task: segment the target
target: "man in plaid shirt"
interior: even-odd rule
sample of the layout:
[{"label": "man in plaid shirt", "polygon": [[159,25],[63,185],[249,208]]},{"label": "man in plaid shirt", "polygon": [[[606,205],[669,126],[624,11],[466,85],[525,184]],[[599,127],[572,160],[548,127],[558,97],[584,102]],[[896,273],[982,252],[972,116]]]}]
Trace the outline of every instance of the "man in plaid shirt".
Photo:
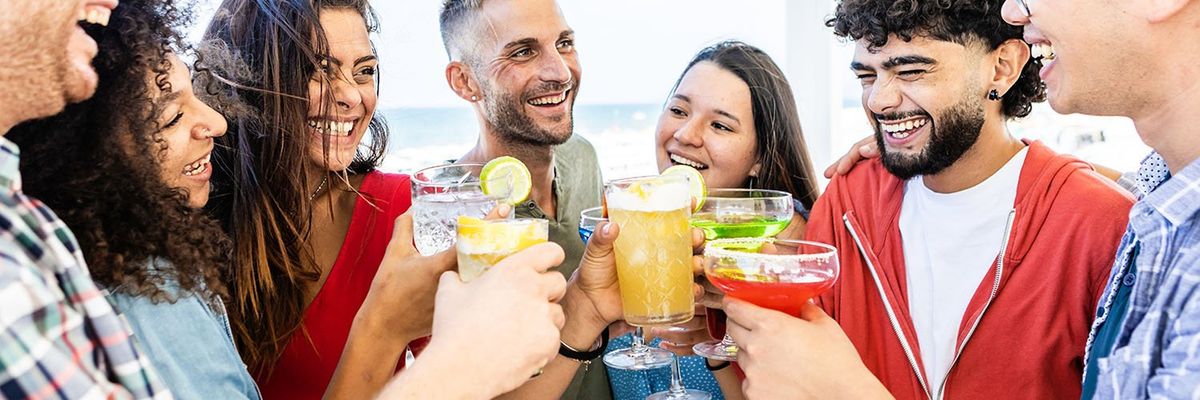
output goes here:
[{"label": "man in plaid shirt", "polygon": [[1129,224],[1114,262],[1113,270],[1087,342],[1083,399],[1200,398],[1200,139],[1195,132],[1200,121],[1200,43],[1200,1],[1107,2],[1068,0],[1007,0],[1003,14],[1010,23],[1025,26],[1025,37],[1045,64],[1041,72],[1047,86],[1050,103],[1057,112],[1131,117],[1142,139],[1156,151],[1144,160],[1138,172],[1123,177],[1120,183],[1140,199],[1130,211]]},{"label": "man in plaid shirt", "polygon": [[[0,397],[7,399],[172,398],[152,372],[149,363],[134,344],[124,324],[91,279],[75,237],[50,209],[21,193],[18,148],[0,136],[0,334]],[[0,0],[0,135],[23,121],[49,116],[62,111],[66,104],[91,97],[98,82],[89,62],[97,51],[95,42],[76,26],[81,23],[105,25],[112,10],[117,6],[117,0]]]}]

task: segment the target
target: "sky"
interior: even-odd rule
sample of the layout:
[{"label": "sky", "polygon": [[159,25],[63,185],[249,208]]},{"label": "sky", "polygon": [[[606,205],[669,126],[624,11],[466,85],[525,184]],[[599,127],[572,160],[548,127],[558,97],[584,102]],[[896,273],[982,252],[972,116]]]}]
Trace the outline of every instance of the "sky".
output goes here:
[{"label": "sky", "polygon": [[[764,49],[786,70],[784,0],[729,1],[725,0],[559,0],[564,16],[575,31],[583,71],[578,104],[660,103],[693,54],[707,45],[725,39],[739,39]],[[381,17],[381,32],[375,39],[381,61],[381,108],[440,107],[465,106],[464,102],[449,90],[444,78],[444,69],[447,59],[441,43],[438,22],[439,0],[377,0],[372,3]],[[193,37],[197,37],[217,0],[199,0],[199,24],[193,28]]]}]

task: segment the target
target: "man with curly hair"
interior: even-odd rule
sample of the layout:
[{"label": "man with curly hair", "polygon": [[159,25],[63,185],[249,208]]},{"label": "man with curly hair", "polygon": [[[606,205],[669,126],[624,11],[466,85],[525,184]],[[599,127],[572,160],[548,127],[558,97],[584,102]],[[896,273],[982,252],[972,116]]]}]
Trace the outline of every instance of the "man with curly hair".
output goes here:
[{"label": "man with curly hair", "polygon": [[837,284],[797,318],[730,300],[730,333],[743,349],[738,358],[747,375],[743,390],[752,397],[776,398],[804,393],[820,397],[852,394],[852,399],[890,394],[898,398],[1079,398],[1084,343],[1133,199],[1088,164],[1054,152],[1038,141],[1019,140],[1007,132],[1006,121],[1028,115],[1034,102],[1044,99],[1044,87],[1021,30],[1001,19],[1002,0],[843,0],[828,23],[838,36],[857,43],[851,67],[862,84],[862,104],[883,157],[861,163],[848,174],[834,178],[812,212],[806,238],[837,246],[842,270]]},{"label": "man with curly hair", "polygon": [[[143,355],[128,335],[125,326],[93,282],[74,235],[50,209],[22,192],[19,150],[10,140],[0,138],[0,335],[0,397],[7,399],[44,398],[171,398]],[[95,92],[98,78],[90,63],[98,47],[79,25],[107,25],[109,15],[117,6],[116,0],[6,0],[0,3],[0,111],[0,136],[19,123],[60,113],[67,104],[86,100]]]},{"label": "man with curly hair", "polygon": [[1088,343],[1083,398],[1196,398],[1200,388],[1200,217],[1200,140],[1195,133],[1200,107],[1200,40],[1200,0],[1086,2],[1062,0],[1008,0],[1003,10],[1006,21],[1024,27],[1024,37],[1046,64],[1041,72],[1048,88],[1049,103],[1058,112],[1131,117],[1142,140],[1156,151],[1144,160],[1138,172],[1126,174],[1119,182],[1139,198],[1130,214],[1130,222],[1116,256]]}]

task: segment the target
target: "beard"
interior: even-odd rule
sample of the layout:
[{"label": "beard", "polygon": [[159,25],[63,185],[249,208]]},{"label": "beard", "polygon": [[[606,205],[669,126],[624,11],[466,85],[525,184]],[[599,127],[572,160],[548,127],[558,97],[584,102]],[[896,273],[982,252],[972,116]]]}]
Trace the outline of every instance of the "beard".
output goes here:
[{"label": "beard", "polygon": [[895,120],[923,114],[930,119],[930,139],[921,152],[915,155],[910,155],[889,151],[885,145],[882,131],[877,122],[875,136],[884,167],[893,175],[903,180],[907,180],[919,175],[935,175],[956,162],[974,145],[981,133],[985,120],[985,111],[978,97],[968,95],[958,103],[941,113],[936,119],[923,111],[892,115],[876,115],[877,119]]},{"label": "beard", "polygon": [[[574,92],[570,93],[565,101],[568,103],[568,113],[552,121],[558,123],[565,119],[565,127],[557,128],[540,126],[528,115],[523,111],[524,102],[512,94],[501,91],[484,83],[482,87],[485,93],[483,105],[485,117],[494,128],[502,141],[513,144],[531,146],[550,146],[563,144],[571,137],[573,130],[573,112]],[[541,93],[565,90],[567,85],[558,84],[545,84],[534,92]],[[577,86],[570,89],[576,90]]]},{"label": "beard", "polygon": [[0,54],[5,54],[0,60],[0,83],[4,85],[3,103],[10,108],[6,111],[23,120],[50,116],[61,111],[68,103],[82,101],[91,95],[94,90],[72,66],[69,50],[74,33],[77,2],[70,1],[20,0],[3,0],[7,3],[0,12]]}]

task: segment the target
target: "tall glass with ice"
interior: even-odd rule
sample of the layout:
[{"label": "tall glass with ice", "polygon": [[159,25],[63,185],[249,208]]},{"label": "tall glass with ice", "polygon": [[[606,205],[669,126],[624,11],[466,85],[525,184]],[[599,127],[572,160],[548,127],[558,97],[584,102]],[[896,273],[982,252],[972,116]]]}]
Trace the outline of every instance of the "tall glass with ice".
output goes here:
[{"label": "tall glass with ice", "polygon": [[688,321],[694,317],[691,234],[689,220],[692,207],[690,186],[685,176],[669,175],[618,180],[609,184],[606,193],[610,220],[619,226],[620,234],[615,243],[616,261],[625,321],[634,326],[667,326]]}]

